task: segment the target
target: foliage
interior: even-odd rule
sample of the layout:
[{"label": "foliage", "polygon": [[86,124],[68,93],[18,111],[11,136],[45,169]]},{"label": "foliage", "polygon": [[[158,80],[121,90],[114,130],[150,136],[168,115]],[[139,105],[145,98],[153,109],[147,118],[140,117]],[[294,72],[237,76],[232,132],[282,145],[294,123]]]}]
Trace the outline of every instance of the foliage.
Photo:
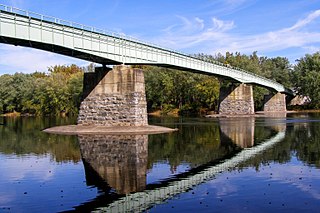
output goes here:
[{"label": "foliage", "polygon": [[[94,64],[90,64],[87,68],[80,68],[75,65],[67,66],[58,66],[50,67],[47,73],[36,72],[32,74],[25,74],[17,73],[13,75],[4,75],[0,76],[0,111],[4,113],[17,111],[17,112],[41,115],[46,115],[50,114],[55,115],[62,113],[71,114],[76,114],[81,100],[82,93],[83,71],[94,71]],[[190,113],[198,113],[204,110],[208,110],[217,111],[219,100],[219,90],[221,82],[234,83],[234,80],[223,77],[216,77],[167,68],[152,66],[137,66],[145,71],[146,92],[148,108],[149,111],[160,110],[163,112],[168,112],[178,108],[179,114]],[[276,81],[288,88],[295,86],[296,90],[301,94],[309,96],[312,100],[312,107],[319,108],[320,104],[320,90],[318,86],[320,82],[320,52],[313,55],[307,55],[299,60],[297,65],[293,68],[287,58],[279,57],[273,58],[259,57],[256,51],[249,55],[228,52],[224,55],[218,54],[214,56],[210,55],[200,54],[194,55],[194,57],[217,64],[223,64],[245,70]],[[264,95],[271,93],[268,89],[253,85],[255,110],[259,110],[263,107]]]},{"label": "foliage", "polygon": [[301,95],[309,96],[311,100],[311,107],[314,108],[319,108],[320,106],[320,86],[319,88],[320,82],[320,52],[318,52],[312,55],[308,54],[307,54],[303,57],[301,59],[297,60],[298,64],[294,67],[294,71],[292,75],[295,88],[297,92]]},{"label": "foliage", "polygon": [[32,74],[27,74],[17,73],[13,75],[4,75],[0,76],[0,110],[4,113],[13,112],[15,111],[25,113],[41,115],[57,115],[61,113],[72,114],[76,114],[81,101],[83,78],[83,69],[75,65],[67,66],[63,65],[61,66],[56,66],[48,68],[48,73],[42,73],[36,72]]},{"label": "foliage", "polygon": [[201,108],[205,108],[215,110],[217,108],[219,89],[219,83],[217,79],[213,77],[199,74],[182,71],[150,66],[140,67],[145,70],[146,93],[149,110],[155,110],[160,109],[165,111],[169,111],[175,108],[179,108],[180,113],[189,112],[199,112]]},{"label": "foliage", "polygon": [[[175,108],[179,109],[180,113],[189,112],[198,112],[202,109],[212,110],[217,111],[219,99],[219,90],[221,82],[228,82],[229,85],[234,80],[223,77],[215,77],[204,75],[185,72],[166,68],[146,66],[140,66],[145,72],[147,98],[149,110],[155,110],[160,109],[164,112],[169,111]],[[274,58],[258,57],[257,52],[254,52],[250,55],[246,55],[236,52],[235,54],[227,52],[225,56],[219,54],[214,56],[210,55],[200,54],[194,55],[194,57],[216,64],[223,64],[248,71],[278,82],[289,88],[292,86],[291,75],[291,66],[287,58],[279,57]],[[261,109],[264,102],[264,95],[269,94],[270,90],[258,86],[254,86],[254,103],[256,110]]]},{"label": "foliage", "polygon": [[[245,55],[238,52],[232,53],[227,52],[224,56],[220,54],[214,56],[202,54],[194,55],[197,57],[210,62],[219,62],[232,67],[236,67],[253,73],[267,78],[278,82],[282,84],[287,88],[291,88],[292,86],[291,76],[292,68],[288,59],[281,57],[272,58],[262,57],[258,57],[257,52],[254,52],[250,55]],[[253,89],[254,99],[254,103],[256,110],[262,108],[264,100],[264,95],[271,93],[265,88],[260,87],[254,85]],[[227,79],[227,82],[230,82],[230,79]]]}]

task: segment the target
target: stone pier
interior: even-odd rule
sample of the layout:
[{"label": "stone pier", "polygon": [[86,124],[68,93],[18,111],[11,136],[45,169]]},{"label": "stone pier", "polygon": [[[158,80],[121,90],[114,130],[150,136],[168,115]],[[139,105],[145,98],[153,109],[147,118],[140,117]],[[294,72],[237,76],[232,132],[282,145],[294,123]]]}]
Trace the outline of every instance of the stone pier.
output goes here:
[{"label": "stone pier", "polygon": [[104,68],[100,68],[96,69],[95,73],[85,73],[84,82],[84,99],[81,104],[77,123],[84,126],[88,125],[105,126],[144,126],[148,125],[147,116],[147,108],[145,92],[145,87],[143,71],[139,69],[136,69],[125,66],[115,66],[112,70]]},{"label": "stone pier", "polygon": [[264,98],[264,106],[263,111],[266,112],[285,112],[286,110],[286,99],[285,94],[279,93],[275,94],[274,96],[274,94],[266,95]]},{"label": "stone pier", "polygon": [[227,87],[220,87],[219,108],[219,114],[241,115],[250,114],[254,114],[253,90],[251,85],[241,84],[237,86],[233,84],[231,86]]}]

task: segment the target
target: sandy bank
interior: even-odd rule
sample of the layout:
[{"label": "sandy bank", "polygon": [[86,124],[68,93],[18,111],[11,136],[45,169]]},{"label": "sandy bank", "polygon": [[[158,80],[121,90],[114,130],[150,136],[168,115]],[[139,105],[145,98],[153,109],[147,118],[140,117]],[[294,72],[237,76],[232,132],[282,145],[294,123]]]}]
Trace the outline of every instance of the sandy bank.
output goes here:
[{"label": "sandy bank", "polygon": [[49,133],[57,134],[70,135],[92,134],[113,134],[111,135],[120,134],[152,134],[167,133],[176,131],[179,129],[173,129],[165,127],[149,125],[147,126],[119,126],[115,127],[97,126],[92,125],[88,126],[80,125],[69,125],[65,126],[59,126],[53,127],[43,130],[44,132]]}]

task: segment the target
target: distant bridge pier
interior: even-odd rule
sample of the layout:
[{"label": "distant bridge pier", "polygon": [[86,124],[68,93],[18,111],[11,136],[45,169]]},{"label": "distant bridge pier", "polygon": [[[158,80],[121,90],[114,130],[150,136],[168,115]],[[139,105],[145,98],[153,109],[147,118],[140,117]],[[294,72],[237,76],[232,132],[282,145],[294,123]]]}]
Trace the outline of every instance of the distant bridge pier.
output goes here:
[{"label": "distant bridge pier", "polygon": [[252,85],[248,85],[243,83],[239,85],[231,84],[230,86],[226,87],[222,86],[220,87],[219,108],[219,114],[241,115],[242,114],[255,114],[254,110],[253,91]]},{"label": "distant bridge pier", "polygon": [[144,126],[148,125],[147,114],[147,108],[145,90],[144,74],[142,70],[120,65],[110,69],[104,66],[96,68],[95,73],[85,73],[84,80],[84,98],[80,106],[79,115],[77,121],[78,125],[118,126]]},{"label": "distant bridge pier", "polygon": [[265,95],[264,100],[264,104],[263,111],[266,112],[286,112],[286,95],[279,92],[275,94],[273,94]]}]

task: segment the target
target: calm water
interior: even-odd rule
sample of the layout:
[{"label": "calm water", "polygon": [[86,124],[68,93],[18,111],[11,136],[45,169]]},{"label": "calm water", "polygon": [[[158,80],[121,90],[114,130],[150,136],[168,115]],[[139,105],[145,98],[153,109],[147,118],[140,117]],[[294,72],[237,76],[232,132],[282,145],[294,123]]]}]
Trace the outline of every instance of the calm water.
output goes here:
[{"label": "calm water", "polygon": [[272,212],[318,212],[320,207],[320,114],[288,114],[287,117],[255,118],[217,118],[213,119],[197,118],[151,118],[149,124],[178,128],[178,132],[167,134],[149,135],[97,135],[65,136],[42,133],[42,129],[52,126],[75,123],[75,119],[23,118],[0,118],[0,212],[53,212],[76,211],[86,212],[95,210],[121,212],[125,210],[132,212]]}]

